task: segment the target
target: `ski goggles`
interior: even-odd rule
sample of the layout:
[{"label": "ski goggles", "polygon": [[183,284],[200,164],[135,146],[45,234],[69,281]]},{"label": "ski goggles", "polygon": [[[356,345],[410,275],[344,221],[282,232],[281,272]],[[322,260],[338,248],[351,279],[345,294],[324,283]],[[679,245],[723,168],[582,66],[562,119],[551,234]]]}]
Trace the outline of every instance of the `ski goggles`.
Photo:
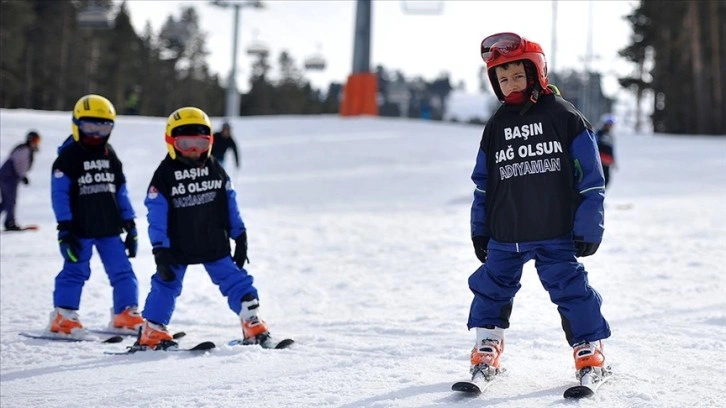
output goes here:
[{"label": "ski goggles", "polygon": [[174,148],[183,154],[194,153],[192,152],[201,153],[208,151],[212,143],[212,137],[209,135],[187,135],[183,136],[172,137]]},{"label": "ski goggles", "polygon": [[524,53],[525,46],[524,39],[515,33],[506,32],[504,33],[499,33],[488,36],[481,43],[481,54],[482,58],[485,63],[489,62],[495,55],[495,51],[499,54],[509,56],[515,56]]},{"label": "ski goggles", "polygon": [[100,119],[79,119],[73,118],[73,122],[84,136],[105,138],[110,136],[114,126],[114,122]]}]

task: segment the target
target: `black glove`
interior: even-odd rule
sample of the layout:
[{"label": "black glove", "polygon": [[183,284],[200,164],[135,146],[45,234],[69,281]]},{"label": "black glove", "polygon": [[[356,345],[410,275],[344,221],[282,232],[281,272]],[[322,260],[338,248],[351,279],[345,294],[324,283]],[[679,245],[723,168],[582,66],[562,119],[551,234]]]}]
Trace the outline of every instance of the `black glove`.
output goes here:
[{"label": "black glove", "polygon": [[28,185],[29,183],[29,178],[28,180],[27,176],[24,176],[21,180],[24,185]]},{"label": "black glove", "polygon": [[171,270],[171,266],[175,264],[173,257],[169,248],[159,247],[152,250],[154,255],[156,266],[157,264],[157,273],[162,280],[169,282],[175,280],[176,277],[174,272]]},{"label": "black glove", "polygon": [[245,262],[249,262],[249,259],[247,257],[247,248],[248,250],[247,237],[246,232],[244,232],[234,240],[236,244],[234,253],[233,257],[232,257],[235,263],[239,268],[243,268]]},{"label": "black glove", "polygon": [[125,247],[128,252],[128,258],[133,258],[136,256],[138,248],[138,234],[135,223],[132,219],[124,221],[124,228],[127,233],[124,243]]},{"label": "black glove", "polygon": [[473,244],[477,258],[484,264],[486,260],[488,255],[488,243],[490,239],[489,237],[481,236],[473,236],[472,239]]},{"label": "black glove", "polygon": [[574,237],[574,244],[576,252],[576,257],[586,257],[595,254],[600,244],[601,243],[595,243],[587,242],[583,241],[581,237]]},{"label": "black glove", "polygon": [[57,227],[58,233],[58,241],[61,254],[66,261],[74,263],[77,262],[80,250],[80,242],[71,229],[72,227],[70,221],[59,222]]}]

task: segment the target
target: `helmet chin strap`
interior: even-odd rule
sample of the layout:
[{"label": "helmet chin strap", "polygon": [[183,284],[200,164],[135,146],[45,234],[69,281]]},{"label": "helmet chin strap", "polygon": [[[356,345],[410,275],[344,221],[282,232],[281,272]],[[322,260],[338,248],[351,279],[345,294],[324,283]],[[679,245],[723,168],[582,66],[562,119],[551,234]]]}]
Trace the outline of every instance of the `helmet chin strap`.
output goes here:
[{"label": "helmet chin strap", "polygon": [[522,108],[519,113],[520,116],[523,115],[537,103],[539,97],[542,90],[541,85],[537,79],[534,84],[529,98]]}]

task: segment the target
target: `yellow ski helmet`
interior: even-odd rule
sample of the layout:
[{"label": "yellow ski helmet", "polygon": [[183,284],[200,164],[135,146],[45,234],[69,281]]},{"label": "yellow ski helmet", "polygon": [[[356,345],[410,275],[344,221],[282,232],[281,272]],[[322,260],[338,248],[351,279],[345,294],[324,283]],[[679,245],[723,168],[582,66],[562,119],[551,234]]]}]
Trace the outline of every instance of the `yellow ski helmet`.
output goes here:
[{"label": "yellow ski helmet", "polygon": [[78,121],[85,118],[98,119],[115,122],[116,116],[116,112],[114,106],[109,100],[102,96],[94,94],[90,94],[82,97],[77,101],[73,109],[72,132],[73,139],[77,142],[80,141],[80,133],[78,125]]},{"label": "yellow ski helmet", "polygon": [[175,131],[182,127],[192,127],[196,126],[199,130],[199,134],[210,135],[207,153],[207,157],[211,156],[211,150],[213,142],[211,121],[205,112],[198,108],[194,107],[182,107],[173,112],[168,118],[166,127],[165,138],[167,148],[172,159],[176,159],[177,153],[174,144],[174,137],[177,135]]}]

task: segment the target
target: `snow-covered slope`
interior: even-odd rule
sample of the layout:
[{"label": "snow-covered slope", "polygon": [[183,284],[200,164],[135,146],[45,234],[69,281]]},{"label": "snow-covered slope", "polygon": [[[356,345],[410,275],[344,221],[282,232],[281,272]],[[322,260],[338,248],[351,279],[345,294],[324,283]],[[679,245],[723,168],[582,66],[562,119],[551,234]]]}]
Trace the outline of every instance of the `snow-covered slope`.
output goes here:
[{"label": "snow-covered slope", "polygon": [[[471,296],[466,279],[479,266],[469,240],[469,208],[474,184],[469,180],[481,132],[480,127],[382,118],[296,117],[242,118],[231,123],[244,158],[241,171],[230,168],[248,229],[252,273],[261,296],[262,316],[277,336],[293,336],[298,344],[283,352],[224,345],[241,334],[238,320],[200,266],[191,266],[170,329],[187,331],[183,344],[214,340],[220,348],[202,356],[152,352],[120,357],[104,355],[103,350],[122,350],[124,345],[76,344],[31,340],[17,335],[22,330],[44,328],[51,308],[54,277],[61,267],[49,194],[50,168],[58,144],[70,133],[70,113],[1,110],[0,123],[1,159],[33,127],[45,137],[27,186],[20,188],[18,222],[41,224],[40,232],[0,233],[0,406],[5,407],[448,407],[454,406],[571,407],[560,395],[574,380],[574,366],[556,311],[529,263],[516,301],[503,362],[509,373],[478,399],[461,398],[449,392],[450,382],[466,377],[473,336],[465,327]],[[605,350],[616,375],[593,400],[579,402],[580,406],[627,407],[724,407],[726,367],[726,215],[726,138],[678,137],[627,134],[617,133],[619,164],[606,200],[606,236],[598,254],[584,260],[592,284],[604,297],[603,310],[614,330]],[[141,234],[139,257],[132,260],[140,283],[140,300],[143,304],[154,268],[142,202],[151,174],[164,155],[164,118],[120,117],[111,140],[124,164]],[[112,292],[97,256],[93,258],[93,273],[84,290],[80,314],[85,326],[99,327],[108,323]]]}]

